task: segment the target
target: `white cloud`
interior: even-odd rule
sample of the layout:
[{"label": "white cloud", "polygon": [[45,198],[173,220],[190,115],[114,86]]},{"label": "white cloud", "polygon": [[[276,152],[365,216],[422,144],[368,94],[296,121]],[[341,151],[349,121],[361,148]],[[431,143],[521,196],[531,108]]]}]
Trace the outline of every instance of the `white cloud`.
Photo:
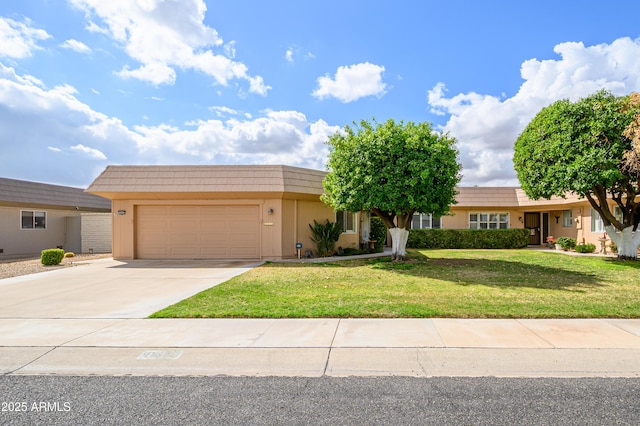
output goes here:
[{"label": "white cloud", "polygon": [[333,79],[327,76],[317,78],[318,88],[313,92],[313,96],[322,99],[329,97],[334,97],[344,103],[348,103],[367,96],[375,96],[379,98],[386,93],[386,85],[382,80],[382,75],[385,70],[383,66],[375,65],[367,62],[348,66],[339,67]]},{"label": "white cloud", "polygon": [[607,89],[618,95],[626,95],[633,91],[640,91],[640,39],[620,38],[611,43],[585,47],[582,43],[568,42],[557,45],[554,50],[560,59],[545,60],[531,59],[524,62],[521,67],[521,74],[524,81],[519,90],[513,97],[507,98],[475,93],[461,93],[447,98],[444,84],[439,83],[428,92],[428,102],[435,114],[450,115],[442,129],[458,139],[458,146],[463,166],[463,185],[519,185],[512,165],[513,147],[518,136],[534,116],[544,107],[559,99],[566,98],[576,100],[602,89]]},{"label": "white cloud", "polygon": [[0,17],[0,56],[19,59],[27,57],[32,55],[32,51],[40,48],[37,44],[38,41],[49,39],[51,37],[45,30],[33,28],[29,19],[25,19],[23,23],[8,18]]},{"label": "white cloud", "polygon": [[72,146],[69,148],[74,151],[78,151],[83,153],[88,154],[88,156],[94,159],[101,160],[107,160],[107,159],[106,155],[99,150],[94,148],[87,147],[81,144],[76,145]]},{"label": "white cloud", "polygon": [[[264,84],[262,77],[248,75],[248,69],[244,64],[231,60],[235,55],[235,45],[233,41],[224,45],[216,30],[204,24],[206,5],[203,0],[161,1],[152,0],[142,1],[120,0],[67,0],[87,13],[88,30],[106,34],[121,44],[128,55],[141,65],[133,69],[126,65],[118,74],[124,78],[134,78],[146,81],[156,85],[174,83],[176,79],[176,69],[200,71],[214,78],[218,84],[226,86],[230,80],[236,79],[247,80],[249,84],[249,92],[265,95],[270,87]],[[222,48],[229,57],[213,53],[212,48]],[[102,27],[93,21],[94,17],[102,21]]]},{"label": "white cloud", "polygon": [[[104,157],[122,163],[127,157],[127,150],[137,145],[139,136],[127,129],[119,120],[95,111],[75,97],[76,91],[72,86],[64,85],[48,88],[34,77],[17,75],[14,69],[0,64],[0,115],[6,125],[0,126],[0,140],[16,142],[3,147],[3,153],[0,157],[0,168],[5,176],[80,185],[85,185],[98,174],[105,165]],[[87,146],[90,152],[82,148]]]},{"label": "white cloud", "polygon": [[330,135],[339,130],[339,126],[330,126],[323,121],[309,122],[303,113],[295,111],[274,111],[266,110],[263,117],[243,120],[232,118],[225,121],[219,120],[202,120],[188,123],[195,129],[185,130],[169,125],[151,126],[136,126],[134,130],[144,137],[140,148],[144,157],[150,157],[162,162],[200,163],[285,164],[320,169],[324,168],[327,155],[326,141]]},{"label": "white cloud", "polygon": [[70,39],[59,45],[63,48],[72,50],[79,53],[86,54],[90,53],[91,49],[85,44],[84,43],[74,39]]},{"label": "white cloud", "polygon": [[208,108],[210,111],[215,112],[218,117],[220,117],[226,115],[236,115],[239,113],[235,110],[224,106],[212,106]]},{"label": "white cloud", "polygon": [[294,52],[293,48],[288,48],[285,53],[284,57],[287,62],[293,63],[294,61],[293,56]]},{"label": "white cloud", "polygon": [[[331,126],[322,120],[310,122],[302,112],[265,110],[256,119],[224,106],[211,107],[213,111],[227,114],[233,118],[209,120],[194,120],[181,127],[164,124],[154,126],[142,125],[129,128],[118,119],[98,112],[76,98],[76,89],[66,84],[47,89],[38,79],[16,74],[15,70],[0,63],[0,114],[7,125],[0,126],[0,140],[17,142],[3,147],[0,166],[4,176],[82,186],[87,185],[109,164],[284,164],[323,169],[327,156],[326,141],[330,135],[339,130],[339,126]],[[30,154],[25,162],[25,152]]]}]

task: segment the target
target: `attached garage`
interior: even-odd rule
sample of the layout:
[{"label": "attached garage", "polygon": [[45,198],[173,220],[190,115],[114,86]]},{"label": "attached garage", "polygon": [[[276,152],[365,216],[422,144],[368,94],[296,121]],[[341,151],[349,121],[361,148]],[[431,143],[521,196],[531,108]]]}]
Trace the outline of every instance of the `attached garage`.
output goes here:
[{"label": "attached garage", "polygon": [[136,219],[136,257],[142,259],[255,259],[260,257],[260,218],[258,205],[224,206],[143,206],[137,206]]},{"label": "attached garage", "polygon": [[[315,249],[309,228],[313,222],[336,221],[336,213],[320,201],[325,172],[281,165],[262,165],[240,166],[209,165],[205,166],[108,166],[86,191],[112,200],[113,224],[113,257],[118,260],[139,259],[257,259],[267,260],[297,257],[297,243],[303,244],[302,252]],[[343,248],[358,247],[361,236],[351,230],[342,235],[338,243]]]}]

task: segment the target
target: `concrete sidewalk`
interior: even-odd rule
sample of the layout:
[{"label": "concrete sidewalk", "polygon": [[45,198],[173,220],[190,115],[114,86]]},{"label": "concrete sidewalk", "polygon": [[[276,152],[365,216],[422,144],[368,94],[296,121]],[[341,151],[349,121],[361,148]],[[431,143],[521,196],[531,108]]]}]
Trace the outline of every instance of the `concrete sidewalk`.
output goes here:
[{"label": "concrete sidewalk", "polygon": [[0,319],[0,373],[18,375],[52,374],[75,375],[140,375],[323,376],[423,376],[574,377],[640,377],[640,320],[591,319],[537,320],[446,319],[111,319]]}]

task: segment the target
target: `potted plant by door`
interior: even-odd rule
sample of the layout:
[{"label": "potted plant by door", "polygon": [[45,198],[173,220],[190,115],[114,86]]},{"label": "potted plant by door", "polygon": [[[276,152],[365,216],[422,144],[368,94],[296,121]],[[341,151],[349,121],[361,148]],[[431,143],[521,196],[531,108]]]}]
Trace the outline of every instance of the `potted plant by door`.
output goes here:
[{"label": "potted plant by door", "polygon": [[546,239],[546,242],[548,246],[548,248],[553,249],[556,244],[556,238],[552,236],[548,236]]}]

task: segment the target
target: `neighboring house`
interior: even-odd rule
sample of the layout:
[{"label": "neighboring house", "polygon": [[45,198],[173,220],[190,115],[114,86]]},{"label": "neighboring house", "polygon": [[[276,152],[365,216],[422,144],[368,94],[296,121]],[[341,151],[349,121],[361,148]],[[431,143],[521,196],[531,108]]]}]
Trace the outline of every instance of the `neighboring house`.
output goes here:
[{"label": "neighboring house", "polygon": [[[323,191],[322,180],[327,172],[280,165],[208,166],[108,166],[86,191],[112,200],[113,222],[113,256],[117,259],[191,259],[195,258],[228,259],[280,259],[296,257],[296,243],[302,243],[302,256],[309,250],[315,251],[309,227],[312,222],[338,221],[345,230],[336,246],[357,247],[369,240],[369,213],[336,212],[319,200]],[[435,218],[428,214],[415,214],[412,228],[497,229],[530,228],[529,245],[544,245],[547,236],[568,236],[598,245],[603,233],[602,221],[591,209],[587,201],[573,197],[534,201],[529,199],[519,187],[459,187],[456,205],[451,206],[451,215]]]},{"label": "neighboring house", "polygon": [[3,178],[0,178],[0,260],[34,256],[39,256],[43,249],[59,247],[77,253],[111,253],[111,226],[110,201],[104,198],[86,193],[83,189]]},{"label": "neighboring house", "polygon": [[360,215],[347,212],[335,212],[319,200],[323,190],[322,182],[325,172],[281,165],[227,166],[208,165],[204,166],[108,166],[86,190],[112,200],[113,222],[113,258],[118,259],[279,259],[296,257],[296,243],[302,243],[301,256],[308,250],[315,251],[315,244],[311,241],[309,223],[329,221],[342,223],[345,230],[337,245],[345,248],[359,246],[361,227],[359,221]]}]

